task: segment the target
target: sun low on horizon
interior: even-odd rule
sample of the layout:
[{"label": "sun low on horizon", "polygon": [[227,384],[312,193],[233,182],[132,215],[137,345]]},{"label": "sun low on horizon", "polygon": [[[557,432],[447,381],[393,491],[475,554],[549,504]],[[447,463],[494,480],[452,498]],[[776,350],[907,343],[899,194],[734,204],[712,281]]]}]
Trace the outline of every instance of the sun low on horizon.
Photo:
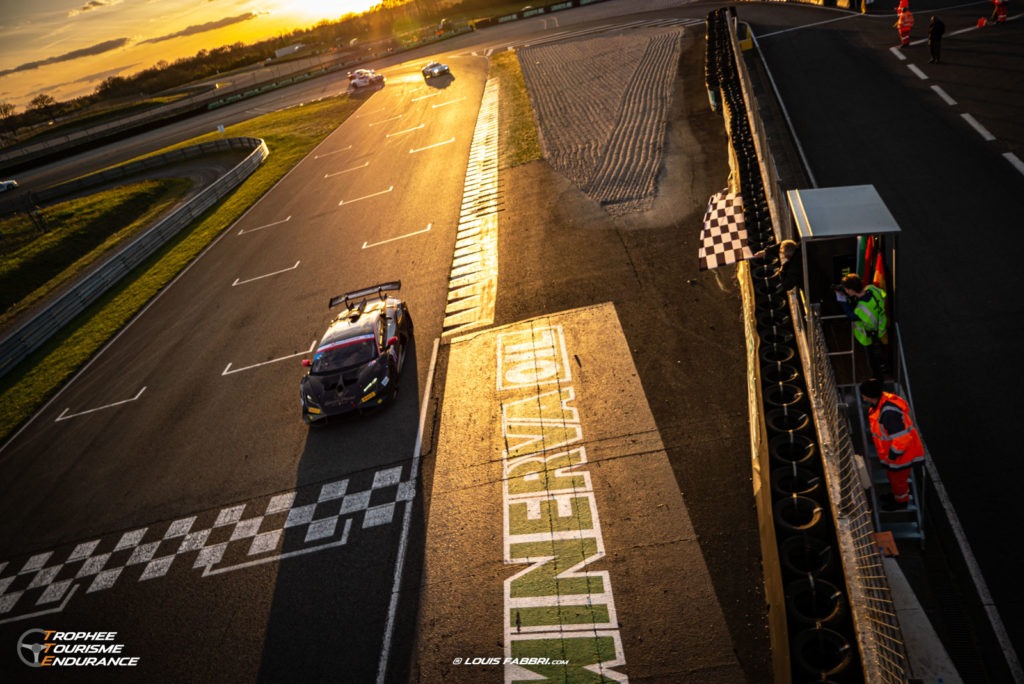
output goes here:
[{"label": "sun low on horizon", "polygon": [[60,101],[89,94],[107,77],[128,75],[163,62],[169,63],[214,48],[240,42],[250,44],[371,10],[382,4],[380,0],[229,0],[225,2],[195,0],[179,3],[168,0],[38,0],[34,3],[12,6],[11,18],[0,26],[0,100],[24,108],[34,96],[44,94]]},{"label": "sun low on horizon", "polygon": [[288,17],[293,17],[298,28],[324,20],[335,20],[347,14],[364,12],[375,5],[380,4],[380,0],[277,0],[268,4],[272,12]]}]

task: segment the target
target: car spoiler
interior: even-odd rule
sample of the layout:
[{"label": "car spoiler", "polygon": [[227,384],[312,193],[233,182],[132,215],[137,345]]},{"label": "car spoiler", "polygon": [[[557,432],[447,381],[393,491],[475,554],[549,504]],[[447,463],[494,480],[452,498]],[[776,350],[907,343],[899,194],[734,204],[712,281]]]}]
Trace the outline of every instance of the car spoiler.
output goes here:
[{"label": "car spoiler", "polygon": [[364,288],[333,297],[329,301],[329,309],[341,304],[345,304],[346,308],[349,308],[349,301],[363,297],[368,297],[375,294],[379,296],[381,299],[385,299],[385,292],[392,291],[396,291],[401,289],[401,281],[391,281]]}]

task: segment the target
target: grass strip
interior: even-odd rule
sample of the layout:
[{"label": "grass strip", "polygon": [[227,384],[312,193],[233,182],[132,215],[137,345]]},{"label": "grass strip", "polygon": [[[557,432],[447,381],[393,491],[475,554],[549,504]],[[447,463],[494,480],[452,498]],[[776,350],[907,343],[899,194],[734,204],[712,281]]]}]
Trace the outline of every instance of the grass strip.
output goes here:
[{"label": "grass strip", "polygon": [[489,64],[491,75],[499,80],[500,92],[499,137],[501,168],[509,168],[537,160],[543,156],[533,114],[533,110],[517,56],[514,51],[505,51],[491,56]]},{"label": "grass strip", "polygon": [[145,229],[186,195],[193,183],[181,177],[134,183],[53,205],[40,212],[40,220],[45,222],[46,232],[41,233],[27,216],[21,215],[0,222],[0,258],[0,323],[8,321],[51,292],[74,278],[128,238]]},{"label": "grass strip", "polygon": [[61,332],[0,380],[0,440],[5,440],[52,395],[193,259],[362,104],[362,100],[337,97],[265,115],[227,128],[224,134],[214,132],[173,147],[197,144],[221,137],[251,136],[265,139],[271,155],[242,185],[137,269],[119,285],[91,306]]}]

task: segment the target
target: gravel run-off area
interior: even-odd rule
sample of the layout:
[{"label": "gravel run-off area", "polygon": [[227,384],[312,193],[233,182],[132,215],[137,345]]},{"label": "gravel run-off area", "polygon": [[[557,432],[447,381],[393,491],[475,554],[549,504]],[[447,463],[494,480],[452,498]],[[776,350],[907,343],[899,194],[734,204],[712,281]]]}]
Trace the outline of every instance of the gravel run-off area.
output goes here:
[{"label": "gravel run-off area", "polygon": [[617,34],[522,48],[518,55],[536,117],[545,159],[612,215],[646,211],[653,202],[657,190],[656,182],[661,163],[673,84],[678,67],[683,34],[682,27],[650,29],[634,29]]}]

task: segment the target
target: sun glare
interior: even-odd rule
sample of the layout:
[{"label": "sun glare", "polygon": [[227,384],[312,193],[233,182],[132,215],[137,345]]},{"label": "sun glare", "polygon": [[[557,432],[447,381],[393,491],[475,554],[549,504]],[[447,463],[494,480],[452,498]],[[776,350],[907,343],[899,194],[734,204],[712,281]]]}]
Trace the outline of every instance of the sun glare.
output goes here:
[{"label": "sun glare", "polygon": [[334,21],[349,13],[356,13],[365,11],[374,5],[379,4],[379,0],[280,0],[277,4],[278,12],[293,17],[298,22],[315,23],[323,19]]}]

